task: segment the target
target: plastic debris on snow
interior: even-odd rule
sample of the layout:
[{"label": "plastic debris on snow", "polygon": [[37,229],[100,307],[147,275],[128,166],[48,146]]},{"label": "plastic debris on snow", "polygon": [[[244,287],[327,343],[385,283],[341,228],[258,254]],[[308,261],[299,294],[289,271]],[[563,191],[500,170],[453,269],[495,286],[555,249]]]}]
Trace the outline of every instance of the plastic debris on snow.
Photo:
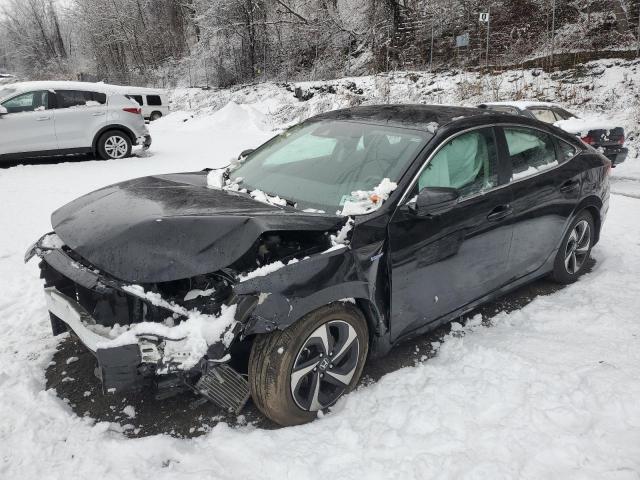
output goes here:
[{"label": "plastic debris on snow", "polygon": [[342,211],[336,212],[340,215],[345,216],[358,215],[370,213],[378,209],[382,204],[397,187],[397,184],[393,182],[388,178],[384,178],[379,185],[375,187],[372,191],[356,191],[352,192],[351,197],[344,204]]}]

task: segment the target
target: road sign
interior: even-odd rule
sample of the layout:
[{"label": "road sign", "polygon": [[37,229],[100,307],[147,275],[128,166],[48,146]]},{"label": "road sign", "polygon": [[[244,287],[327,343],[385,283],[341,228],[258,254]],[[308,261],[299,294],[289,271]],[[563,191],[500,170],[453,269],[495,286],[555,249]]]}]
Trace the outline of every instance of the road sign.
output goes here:
[{"label": "road sign", "polygon": [[469,32],[467,32],[461,35],[457,36],[456,37],[456,47],[468,47],[469,45]]},{"label": "road sign", "polygon": [[479,21],[485,23],[487,23],[489,20],[489,12],[481,12],[479,15]]}]

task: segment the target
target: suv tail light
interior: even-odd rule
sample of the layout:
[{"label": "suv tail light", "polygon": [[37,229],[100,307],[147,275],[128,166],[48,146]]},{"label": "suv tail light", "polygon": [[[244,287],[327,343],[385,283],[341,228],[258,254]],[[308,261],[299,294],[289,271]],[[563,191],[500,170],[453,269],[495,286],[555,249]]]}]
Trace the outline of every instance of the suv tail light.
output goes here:
[{"label": "suv tail light", "polygon": [[618,143],[619,145],[623,145],[625,140],[625,138],[623,134],[618,140]]},{"label": "suv tail light", "polygon": [[130,113],[137,114],[141,114],[141,108],[133,107],[125,107],[127,108],[123,108],[123,111]]}]

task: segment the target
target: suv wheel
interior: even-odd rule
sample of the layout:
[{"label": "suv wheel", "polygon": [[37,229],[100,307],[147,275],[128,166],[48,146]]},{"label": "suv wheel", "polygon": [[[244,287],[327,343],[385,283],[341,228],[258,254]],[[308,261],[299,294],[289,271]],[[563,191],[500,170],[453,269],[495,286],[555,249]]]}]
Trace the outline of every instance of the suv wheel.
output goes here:
[{"label": "suv wheel", "polygon": [[331,406],[343,395],[355,387],[361,375],[367,355],[369,341],[367,324],[361,312],[353,305],[338,303],[321,308],[307,315],[285,330],[257,336],[253,344],[249,362],[249,381],[253,400],[259,409],[270,419],[283,426],[294,425],[309,422],[317,416],[317,411]]},{"label": "suv wheel", "polygon": [[564,239],[557,253],[554,265],[552,276],[555,281],[566,284],[575,282],[584,271],[588,262],[594,238],[594,225],[593,218],[589,212],[583,211],[575,218]]},{"label": "suv wheel", "polygon": [[150,117],[150,121],[154,121],[157,120],[162,117],[162,113],[157,111],[155,111],[151,113]]},{"label": "suv wheel", "polygon": [[114,159],[120,159],[130,156],[132,148],[131,141],[126,134],[120,131],[110,131],[105,133],[99,138],[97,146],[99,157],[105,160]]}]

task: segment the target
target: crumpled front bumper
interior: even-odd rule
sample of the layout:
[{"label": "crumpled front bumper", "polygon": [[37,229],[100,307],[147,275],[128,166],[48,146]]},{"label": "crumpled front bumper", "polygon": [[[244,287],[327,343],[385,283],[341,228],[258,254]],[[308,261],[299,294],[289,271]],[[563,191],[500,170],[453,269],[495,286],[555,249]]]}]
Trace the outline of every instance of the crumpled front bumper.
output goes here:
[{"label": "crumpled front bumper", "polygon": [[[52,316],[53,335],[69,330],[73,332],[87,349],[96,357],[98,363],[97,376],[101,379],[105,393],[140,387],[153,383],[157,384],[171,378],[184,379],[199,374],[213,364],[228,361],[228,348],[222,340],[209,345],[206,357],[195,356],[189,346],[190,336],[169,337],[154,333],[153,328],[125,338],[121,331],[112,331],[90,313],[81,302],[81,291],[89,291],[109,297],[115,293],[132,299],[136,296],[126,289],[128,285],[121,284],[115,279],[105,276],[95,269],[84,266],[72,259],[66,251],[62,249],[55,234],[47,234],[28,249],[25,255],[26,262],[36,255],[43,259],[41,266],[45,280],[44,293],[47,307]],[[234,337],[239,333],[240,324],[231,324],[227,331]],[[176,313],[167,310],[163,318],[172,316],[177,319]],[[139,297],[136,301],[145,301]]]},{"label": "crumpled front bumper", "polygon": [[144,369],[139,368],[146,363],[150,366],[156,365],[160,358],[157,348],[154,344],[145,341],[137,343],[105,348],[100,347],[101,343],[105,343],[111,339],[97,333],[89,328],[90,325],[96,325],[95,321],[79,303],[63,294],[54,287],[45,287],[45,297],[48,310],[67,326],[96,358],[98,363],[98,369],[97,373],[102,382],[104,390],[108,392],[125,390],[141,386],[145,383]]}]

